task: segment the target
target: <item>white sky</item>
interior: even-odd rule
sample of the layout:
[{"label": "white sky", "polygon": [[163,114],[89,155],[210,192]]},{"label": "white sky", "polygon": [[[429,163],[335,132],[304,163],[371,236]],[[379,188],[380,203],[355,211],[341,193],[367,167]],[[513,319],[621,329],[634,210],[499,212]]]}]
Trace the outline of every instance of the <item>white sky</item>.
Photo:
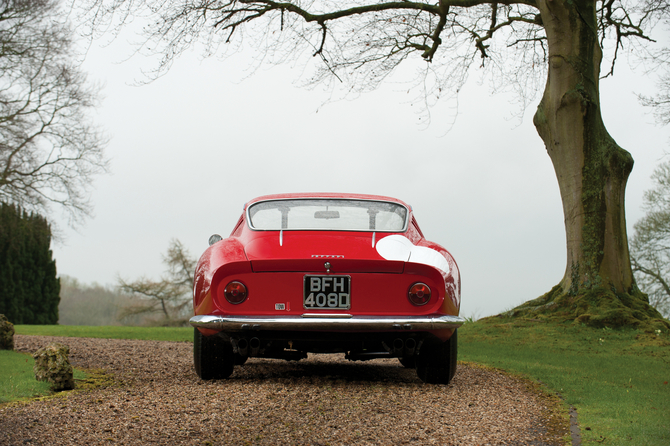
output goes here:
[{"label": "white sky", "polygon": [[[97,178],[92,196],[96,215],[75,232],[63,225],[65,242],[53,246],[58,272],[88,283],[115,284],[117,278],[159,277],[163,272],[161,257],[173,237],[181,240],[195,257],[205,251],[210,234],[229,235],[246,201],[260,195],[285,192],[354,192],[396,196],[412,205],[425,237],[444,246],[454,255],[462,272],[462,315],[482,317],[498,313],[547,292],[562,278],[565,266],[565,239],[561,204],[554,170],[532,123],[533,104],[520,124],[512,116],[511,95],[489,96],[487,85],[479,86],[474,77],[460,93],[458,118],[449,132],[453,104],[440,104],[431,110],[432,124],[425,129],[405,84],[392,83],[356,99],[327,103],[329,93],[294,86],[300,72],[285,66],[273,67],[246,78],[247,54],[222,61],[214,59],[200,61],[196,54],[185,54],[166,76],[141,87],[131,85],[151,63],[138,56],[124,63],[132,48],[120,40],[105,48],[94,42],[83,67],[91,80],[104,84],[104,100],[96,119],[112,138],[106,153],[112,159],[112,174]],[[614,79],[603,80],[601,90],[604,121],[615,141],[632,153],[636,163],[627,188],[627,218],[629,229],[641,216],[642,192],[650,187],[649,176],[668,148],[669,129],[655,126],[652,117],[638,103],[632,92],[653,92],[647,81],[630,75],[622,63]]]}]

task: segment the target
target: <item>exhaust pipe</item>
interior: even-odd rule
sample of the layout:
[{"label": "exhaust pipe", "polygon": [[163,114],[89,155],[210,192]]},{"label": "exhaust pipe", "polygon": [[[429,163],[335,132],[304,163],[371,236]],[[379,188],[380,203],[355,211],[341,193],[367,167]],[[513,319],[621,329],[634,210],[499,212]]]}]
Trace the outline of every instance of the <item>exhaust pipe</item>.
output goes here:
[{"label": "exhaust pipe", "polygon": [[407,356],[411,356],[413,355],[416,348],[416,342],[414,338],[409,338],[405,341],[404,346],[404,355]]},{"label": "exhaust pipe", "polygon": [[237,353],[241,356],[247,356],[248,352],[248,342],[246,338],[241,338],[236,341],[237,351]]},{"label": "exhaust pipe", "polygon": [[256,337],[249,339],[248,349],[249,347],[250,353],[249,351],[249,356],[256,356],[258,353],[261,345],[260,340]]},{"label": "exhaust pipe", "polygon": [[404,341],[402,339],[398,338],[396,338],[393,342],[393,349],[394,353],[398,354],[402,354],[403,349],[404,345]]}]

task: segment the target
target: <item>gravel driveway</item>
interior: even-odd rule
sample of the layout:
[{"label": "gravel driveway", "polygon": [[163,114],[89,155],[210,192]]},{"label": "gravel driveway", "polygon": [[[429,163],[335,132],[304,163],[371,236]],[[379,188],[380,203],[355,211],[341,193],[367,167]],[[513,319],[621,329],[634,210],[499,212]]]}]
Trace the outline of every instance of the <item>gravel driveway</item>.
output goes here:
[{"label": "gravel driveway", "polygon": [[395,359],[349,362],[341,355],[313,355],[299,362],[263,359],[251,359],[236,370],[230,379],[219,381],[200,381],[192,368],[192,343],[15,336],[16,350],[32,352],[53,340],[69,345],[71,364],[83,368],[101,368],[114,375],[116,384],[91,391],[71,392],[64,397],[0,407],[0,445],[111,445],[115,444],[132,445],[390,445],[417,444],[456,445],[560,445],[558,438],[550,438],[545,429],[547,412],[541,400],[527,390],[525,384],[498,373],[461,364],[451,385],[425,385],[416,378],[415,371],[403,368]]}]

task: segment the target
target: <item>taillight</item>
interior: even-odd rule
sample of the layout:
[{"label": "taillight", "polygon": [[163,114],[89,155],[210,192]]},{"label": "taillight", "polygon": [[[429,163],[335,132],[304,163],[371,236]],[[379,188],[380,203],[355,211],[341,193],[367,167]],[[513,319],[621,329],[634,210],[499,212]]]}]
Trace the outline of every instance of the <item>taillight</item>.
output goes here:
[{"label": "taillight", "polygon": [[431,291],[427,284],[421,283],[416,283],[411,286],[408,293],[408,297],[411,303],[417,306],[421,306],[426,304],[429,302],[431,295]]},{"label": "taillight", "polygon": [[233,282],[228,283],[224,289],[224,295],[227,301],[232,304],[239,304],[243,302],[248,296],[248,292],[246,286],[240,282],[236,281],[231,281]]}]

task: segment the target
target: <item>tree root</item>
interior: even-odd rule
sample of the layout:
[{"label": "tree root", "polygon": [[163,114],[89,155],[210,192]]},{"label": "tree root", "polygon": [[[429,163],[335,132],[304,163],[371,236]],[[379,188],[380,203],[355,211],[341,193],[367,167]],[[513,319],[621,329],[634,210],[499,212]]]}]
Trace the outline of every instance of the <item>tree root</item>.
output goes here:
[{"label": "tree root", "polygon": [[574,294],[564,292],[561,285],[557,285],[549,292],[539,297],[502,314],[503,317],[518,318],[529,318],[564,322],[571,321],[575,324],[583,324],[599,328],[605,327],[616,328],[630,327],[652,332],[659,329],[670,330],[670,321],[664,319],[660,313],[648,303],[646,296],[638,290],[632,290],[627,293],[619,293],[603,288],[597,288],[581,290]]}]

